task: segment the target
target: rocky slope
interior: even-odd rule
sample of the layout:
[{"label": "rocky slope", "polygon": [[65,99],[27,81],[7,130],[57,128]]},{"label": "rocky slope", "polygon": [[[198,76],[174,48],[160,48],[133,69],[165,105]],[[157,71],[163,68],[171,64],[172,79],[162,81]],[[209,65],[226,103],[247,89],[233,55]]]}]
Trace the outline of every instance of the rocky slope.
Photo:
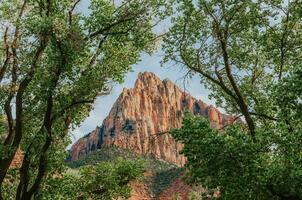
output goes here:
[{"label": "rocky slope", "polygon": [[115,146],[130,149],[141,154],[153,154],[156,158],[177,164],[181,166],[185,163],[186,159],[178,153],[182,148],[182,144],[178,143],[166,132],[173,128],[177,128],[181,126],[182,121],[185,110],[188,110],[196,115],[200,115],[208,118],[213,128],[221,128],[228,124],[233,122],[234,118],[230,116],[223,114],[213,107],[208,105],[184,92],[169,80],[161,80],[154,74],[149,72],[139,73],[134,88],[130,89],[124,89],[117,100],[114,104],[109,114],[105,119],[101,127],[98,127],[93,131],[76,142],[72,147],[70,151],[70,160],[76,160],[81,156],[89,153],[104,146]]},{"label": "rocky slope", "polygon": [[18,149],[15,154],[14,158],[10,166],[10,168],[20,168],[22,164],[24,156],[24,153],[19,149]]}]

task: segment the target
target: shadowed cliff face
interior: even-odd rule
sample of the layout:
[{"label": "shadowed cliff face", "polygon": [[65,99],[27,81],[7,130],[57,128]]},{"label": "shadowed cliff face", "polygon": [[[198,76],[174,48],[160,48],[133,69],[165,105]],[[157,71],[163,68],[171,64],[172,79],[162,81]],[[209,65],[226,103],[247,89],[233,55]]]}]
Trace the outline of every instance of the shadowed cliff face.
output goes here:
[{"label": "shadowed cliff face", "polygon": [[182,122],[184,111],[188,110],[195,114],[207,117],[210,121],[213,128],[221,128],[228,124],[232,123],[234,118],[230,116],[222,114],[215,108],[206,104],[200,100],[196,99],[184,92],[169,80],[161,80],[154,74],[149,72],[145,72],[138,75],[134,88],[130,89],[124,89],[117,100],[114,104],[109,114],[103,122],[102,126],[80,139],[72,146],[71,150],[70,159],[75,161],[80,156],[102,147],[103,145],[110,146],[114,145],[122,148],[126,148],[142,154],[152,154],[157,158],[183,166],[186,161],[185,157],[178,153],[182,148],[182,144],[178,143],[166,132],[173,128],[179,128]]}]

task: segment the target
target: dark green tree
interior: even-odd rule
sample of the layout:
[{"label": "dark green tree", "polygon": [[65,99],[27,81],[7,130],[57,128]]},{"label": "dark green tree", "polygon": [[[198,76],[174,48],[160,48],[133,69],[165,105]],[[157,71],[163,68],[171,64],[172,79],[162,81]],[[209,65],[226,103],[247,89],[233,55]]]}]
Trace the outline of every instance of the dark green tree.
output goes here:
[{"label": "dark green tree", "polygon": [[0,6],[1,45],[0,56],[0,100],[1,132],[0,155],[0,199],[2,199],[1,190],[11,162],[17,149],[21,148],[24,152],[24,158],[20,172],[20,179],[18,188],[16,192],[16,199],[30,199],[37,194],[45,176],[58,173],[62,168],[65,156],[65,149],[68,143],[68,130],[82,121],[88,114],[96,97],[108,93],[112,82],[122,82],[124,76],[138,60],[142,51],[151,52],[156,35],[151,30],[165,14],[165,1],[159,0],[140,0],[122,1],[118,4],[108,0],[92,0],[89,9],[89,14],[85,15],[76,11],[81,0],[2,0]]},{"label": "dark green tree", "polygon": [[178,12],[172,19],[172,26],[164,41],[164,50],[165,54],[164,63],[172,61],[188,70],[190,75],[197,74],[201,76],[201,81],[211,92],[211,97],[215,99],[217,105],[221,107],[227,112],[234,115],[236,119],[242,119],[242,126],[231,126],[222,133],[211,130],[208,124],[199,118],[188,117],[184,122],[184,127],[178,131],[174,132],[175,137],[185,144],[184,154],[189,158],[188,165],[193,182],[200,183],[213,187],[220,187],[222,199],[301,199],[302,177],[302,155],[301,150],[302,142],[301,123],[301,70],[302,40],[301,1],[263,0],[259,1],[247,0],[242,1],[234,0],[196,0],[175,1],[175,8]]}]

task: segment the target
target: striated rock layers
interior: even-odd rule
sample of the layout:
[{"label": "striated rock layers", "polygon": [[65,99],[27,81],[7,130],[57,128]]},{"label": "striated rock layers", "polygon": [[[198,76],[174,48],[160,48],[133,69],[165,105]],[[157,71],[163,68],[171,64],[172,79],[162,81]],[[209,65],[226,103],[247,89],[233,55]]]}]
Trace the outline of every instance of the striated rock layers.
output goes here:
[{"label": "striated rock layers", "polygon": [[213,128],[221,128],[228,124],[233,122],[234,118],[230,116],[221,113],[215,108],[206,104],[200,100],[198,100],[183,91],[169,80],[160,80],[155,74],[148,72],[140,73],[133,89],[124,89],[113,106],[109,114],[103,122],[102,126],[80,139],[72,146],[70,154],[70,160],[76,160],[81,156],[100,148],[104,145],[109,146],[113,145],[118,147],[130,149],[141,154],[152,154],[157,158],[180,165],[184,164],[186,160],[184,156],[180,155],[179,152],[182,148],[182,144],[178,143],[166,132],[173,128],[179,128],[182,122],[184,111],[188,110],[195,114],[207,117],[211,123]]}]

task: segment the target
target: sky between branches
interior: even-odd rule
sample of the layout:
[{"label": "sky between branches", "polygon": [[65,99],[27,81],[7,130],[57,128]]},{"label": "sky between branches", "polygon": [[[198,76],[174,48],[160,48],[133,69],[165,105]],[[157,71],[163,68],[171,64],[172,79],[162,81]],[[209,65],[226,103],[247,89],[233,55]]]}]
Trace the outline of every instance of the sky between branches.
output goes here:
[{"label": "sky between branches", "polygon": [[[124,83],[119,85],[118,84],[114,85],[112,92],[108,96],[98,97],[94,104],[94,109],[90,113],[89,117],[78,127],[73,130],[70,130],[72,137],[73,142],[95,129],[96,127],[101,125],[104,119],[108,114],[113,104],[116,100],[121,92],[123,88],[132,88],[134,84],[139,72],[149,71],[154,73],[163,80],[163,79],[167,78],[173,81],[177,85],[181,88],[184,88],[184,76],[186,71],[180,67],[176,66],[165,66],[161,67],[160,62],[163,56],[160,47],[153,55],[148,55],[143,53],[141,57],[141,61],[134,65],[132,72],[127,73],[125,79]],[[209,93],[200,83],[200,78],[196,76],[191,79],[186,81],[185,87],[186,91],[198,99],[200,99],[209,104],[213,104],[215,103],[207,98]],[[89,14],[89,8],[90,0],[82,0],[78,7],[78,11],[85,14]],[[155,30],[156,33],[160,34],[168,30],[170,24],[166,21],[158,25]]]}]

